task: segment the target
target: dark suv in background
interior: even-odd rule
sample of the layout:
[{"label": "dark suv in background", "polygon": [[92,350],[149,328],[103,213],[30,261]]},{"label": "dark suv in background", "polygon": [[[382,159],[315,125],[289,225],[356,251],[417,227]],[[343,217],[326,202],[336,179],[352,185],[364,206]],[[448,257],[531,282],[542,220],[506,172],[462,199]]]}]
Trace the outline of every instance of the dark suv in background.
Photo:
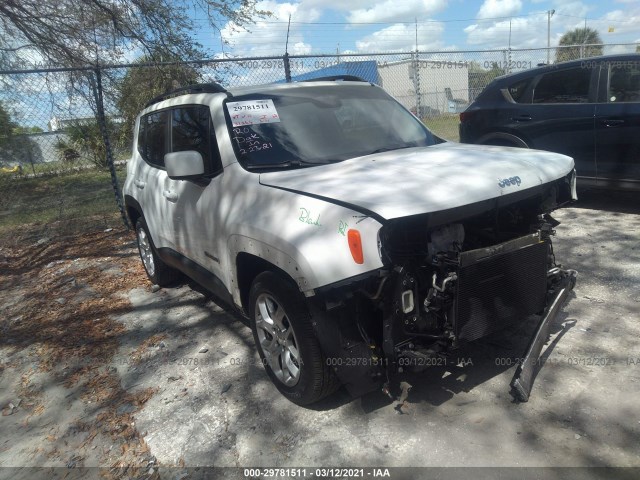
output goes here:
[{"label": "dark suv in background", "polygon": [[620,187],[640,189],[640,55],[617,55],[596,57],[550,65],[496,78],[460,116],[460,142],[541,149],[565,154],[574,158],[580,185]]}]

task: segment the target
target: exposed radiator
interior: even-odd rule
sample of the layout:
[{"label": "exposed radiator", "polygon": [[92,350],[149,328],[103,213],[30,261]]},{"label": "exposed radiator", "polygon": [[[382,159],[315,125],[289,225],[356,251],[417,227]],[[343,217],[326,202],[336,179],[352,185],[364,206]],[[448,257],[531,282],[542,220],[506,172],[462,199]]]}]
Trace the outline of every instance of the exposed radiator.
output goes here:
[{"label": "exposed radiator", "polygon": [[456,296],[454,330],[459,341],[472,341],[522,320],[532,314],[539,313],[544,309],[547,286],[546,276],[547,270],[548,243],[539,240],[539,234],[523,237],[490,247],[461,253],[461,263],[456,284]]}]

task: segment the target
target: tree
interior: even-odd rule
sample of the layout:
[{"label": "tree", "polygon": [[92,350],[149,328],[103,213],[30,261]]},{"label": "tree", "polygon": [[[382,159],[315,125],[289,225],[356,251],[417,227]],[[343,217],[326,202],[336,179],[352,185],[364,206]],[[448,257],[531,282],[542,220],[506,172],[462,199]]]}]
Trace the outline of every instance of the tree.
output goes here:
[{"label": "tree", "polygon": [[58,139],[54,146],[54,148],[58,155],[61,161],[65,163],[71,163],[81,157],[80,155],[71,142],[67,140],[63,139]]},{"label": "tree", "polygon": [[36,127],[22,127],[12,120],[10,112],[0,103],[0,163],[4,164],[17,165],[39,163],[43,161],[41,149],[28,135],[25,135],[26,131]]},{"label": "tree", "polygon": [[[128,144],[131,140],[136,116],[152,98],[177,88],[201,82],[201,75],[195,68],[182,64],[169,65],[140,66],[129,68],[121,81],[115,83],[116,95],[116,105],[124,121],[120,130],[121,144]],[[166,55],[155,54],[141,57],[136,63],[140,65],[148,64],[161,59],[165,62],[171,62],[179,59]]]},{"label": "tree", "polygon": [[[498,63],[494,61],[490,62],[491,68],[489,69],[482,67],[479,62],[472,61],[469,65],[469,73],[473,73],[482,76],[485,85],[487,84],[495,78],[499,76],[505,75],[507,73],[506,69],[501,67]],[[487,62],[485,62],[485,67],[487,66]]]},{"label": "tree", "polygon": [[[503,75],[507,73],[505,69],[499,66],[498,62],[491,62],[491,69],[482,68],[484,67],[478,62],[474,61],[470,63],[468,71],[468,78],[469,88],[474,98],[495,78]],[[485,67],[487,64],[485,61]]]},{"label": "tree", "polygon": [[22,126],[16,126],[18,127],[14,127],[13,132],[16,135],[23,135],[28,134],[43,133],[43,129],[37,126],[28,127]]},{"label": "tree", "polygon": [[559,62],[601,55],[603,54],[602,39],[597,31],[588,27],[583,28],[579,28],[566,32],[561,38],[559,42],[559,47],[556,51],[556,62]]},{"label": "tree", "polygon": [[0,101],[0,148],[1,148],[10,143],[13,137],[13,132],[17,125],[12,121],[10,113],[5,109]]},{"label": "tree", "polygon": [[160,49],[178,55],[194,58],[203,53],[202,48],[194,39],[191,33],[195,28],[191,15],[197,10],[204,14],[213,28],[220,29],[222,22],[231,21],[238,26],[250,23],[254,17],[268,15],[268,12],[256,10],[254,0],[141,0],[129,1],[107,0],[58,0],[54,1],[32,0],[1,0],[0,5],[0,51],[5,55],[26,49],[38,52],[49,65],[69,67],[93,65],[98,61],[116,62],[122,59],[125,53],[140,50],[147,53]]},{"label": "tree", "polygon": [[[64,161],[73,161],[79,157],[87,160],[99,168],[104,168],[108,167],[106,148],[100,127],[96,120],[78,121],[66,127],[65,132],[70,140],[66,141],[60,141],[56,144],[55,148]],[[113,138],[116,129],[114,123],[107,118],[106,124],[109,135]]]}]

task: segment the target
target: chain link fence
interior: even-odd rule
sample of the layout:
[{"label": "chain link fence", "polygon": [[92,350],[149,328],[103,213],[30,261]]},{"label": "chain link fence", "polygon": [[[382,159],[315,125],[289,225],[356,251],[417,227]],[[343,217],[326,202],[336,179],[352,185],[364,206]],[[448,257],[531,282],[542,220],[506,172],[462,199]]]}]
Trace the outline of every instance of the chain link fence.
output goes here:
[{"label": "chain link fence", "polygon": [[107,118],[103,113],[104,103],[101,97],[100,71],[95,69],[52,69],[44,70],[5,71],[0,73],[0,185],[3,195],[0,211],[0,243],[38,241],[45,237],[77,233],[88,228],[109,227],[118,216],[117,199],[120,191],[115,167],[125,162],[126,155],[123,148],[111,148],[108,142],[109,134],[114,135],[118,127],[116,118]]},{"label": "chain link fence", "polygon": [[122,205],[119,192],[125,173],[124,167],[130,154],[133,122],[141,103],[147,101],[154,95],[145,87],[151,79],[164,90],[192,83],[218,82],[227,87],[308,80],[313,78],[352,75],[381,86],[418,117],[437,135],[448,140],[458,141],[458,116],[494,77],[533,68],[543,63],[576,59],[599,54],[632,53],[636,51],[636,44],[618,45],[582,45],[549,49],[419,52],[370,54],[316,55],[249,58],[232,58],[152,64],[114,65],[79,69],[17,70],[0,71],[0,186],[3,196],[0,212],[0,243],[37,240],[45,236],[72,234],[88,229],[113,227],[122,221],[118,207]]}]

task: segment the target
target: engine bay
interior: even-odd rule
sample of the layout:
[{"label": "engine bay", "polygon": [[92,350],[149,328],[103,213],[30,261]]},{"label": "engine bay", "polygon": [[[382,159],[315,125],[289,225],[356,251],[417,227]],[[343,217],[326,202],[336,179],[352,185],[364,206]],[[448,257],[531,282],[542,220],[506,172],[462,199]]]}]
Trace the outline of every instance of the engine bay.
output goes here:
[{"label": "engine bay", "polygon": [[380,229],[378,246],[385,268],[366,278],[326,293],[327,305],[342,311],[340,342],[343,356],[351,358],[364,356],[363,366],[344,375],[359,384],[364,373],[374,384],[408,368],[420,370],[436,363],[434,359],[449,355],[465,343],[474,341],[510,326],[544,313],[559,277],[548,272],[558,272],[551,239],[559,222],[549,215],[553,209],[571,200],[570,181],[562,180],[532,194],[495,199],[452,211],[401,218],[387,223]]}]

